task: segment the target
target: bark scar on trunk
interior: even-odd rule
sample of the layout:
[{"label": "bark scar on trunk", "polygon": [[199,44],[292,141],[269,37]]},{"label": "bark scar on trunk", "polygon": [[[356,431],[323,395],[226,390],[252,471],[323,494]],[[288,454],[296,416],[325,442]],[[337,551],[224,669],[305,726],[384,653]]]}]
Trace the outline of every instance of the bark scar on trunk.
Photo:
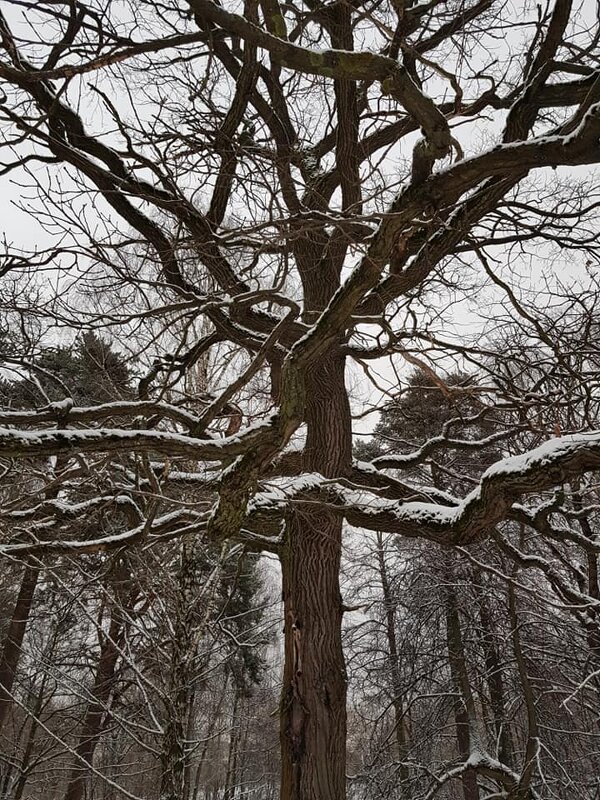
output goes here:
[{"label": "bark scar on trunk", "polygon": [[289,614],[291,625],[293,644],[293,663],[292,694],[291,699],[292,709],[290,731],[293,752],[295,762],[299,763],[303,754],[304,732],[306,711],[303,700],[302,671],[302,627],[301,623],[292,610]]},{"label": "bark scar on trunk", "polygon": [[292,624],[291,626],[293,634],[294,656],[294,674],[298,679],[302,674],[302,658],[301,635],[302,626],[298,619],[291,612]]}]

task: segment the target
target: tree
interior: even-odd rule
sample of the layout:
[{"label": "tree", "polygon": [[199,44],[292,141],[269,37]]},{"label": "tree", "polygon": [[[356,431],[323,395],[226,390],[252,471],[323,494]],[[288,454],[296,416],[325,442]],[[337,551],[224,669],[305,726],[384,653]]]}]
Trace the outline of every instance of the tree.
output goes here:
[{"label": "tree", "polygon": [[[457,796],[453,784],[461,785],[465,799],[502,791],[510,797],[542,797],[551,785],[555,793],[578,791],[583,797],[594,791],[590,779],[597,769],[563,770],[561,766],[583,758],[590,763],[596,758],[578,732],[595,741],[594,725],[586,711],[599,708],[594,669],[584,665],[595,659],[593,576],[596,553],[587,547],[590,539],[579,538],[571,508],[580,509],[585,519],[592,511],[593,495],[581,506],[578,494],[565,487],[563,500],[551,496],[537,506],[538,520],[526,536],[524,525],[508,521],[496,529],[491,540],[456,551],[427,542],[377,534],[376,541],[356,539],[347,565],[363,611],[348,629],[348,649],[355,701],[368,726],[363,741],[369,743],[355,779],[366,797]],[[498,460],[502,434],[512,410],[498,406],[491,417],[473,413],[477,386],[473,376],[449,375],[446,386],[470,390],[441,402],[432,376],[418,371],[409,378],[407,389],[384,409],[370,441],[358,449],[362,458],[414,450],[459,427],[463,441],[486,442],[489,446],[472,451],[453,448],[451,438],[442,452],[402,476],[424,486],[429,479],[434,489],[463,495],[488,461]],[[576,394],[564,396],[564,408],[552,407],[555,420],[575,419],[581,411]],[[523,362],[540,377],[544,356],[539,347]],[[560,523],[562,535],[539,536],[551,512],[555,531]],[[539,422],[547,395],[538,396],[542,408],[527,408]],[[579,312],[567,323],[575,327],[587,317]],[[524,346],[513,331],[508,338],[516,348]],[[569,350],[564,332],[560,333],[565,359]],[[505,557],[510,551],[522,570]],[[586,350],[585,335],[576,340]],[[576,608],[572,592],[580,592]],[[537,435],[529,430],[520,437]],[[555,386],[565,389],[565,379]],[[520,390],[512,383],[511,394]]]},{"label": "tree", "polygon": [[[594,264],[598,260],[593,180],[579,179],[577,168],[600,161],[600,87],[594,55],[600,32],[594,13],[568,0],[559,0],[542,12],[523,3],[518,15],[501,1],[354,4],[253,1],[232,9],[208,0],[143,0],[134,4],[6,0],[0,27],[6,153],[3,172],[37,187],[36,213],[47,239],[38,249],[6,244],[3,273],[7,289],[3,312],[26,331],[35,322],[38,342],[52,338],[58,326],[89,330],[109,329],[145,372],[136,399],[118,398],[83,406],[73,393],[34,411],[3,411],[0,452],[9,470],[24,459],[82,458],[91,475],[100,475],[110,453],[144,501],[140,520],[121,533],[76,536],[74,529],[49,525],[41,537],[8,538],[1,551],[7,557],[88,553],[191,534],[276,554],[281,563],[285,625],[285,660],[281,706],[282,799],[337,800],[345,796],[346,684],[339,577],[344,519],[355,526],[458,547],[492,536],[520,502],[585,475],[600,466],[600,437],[594,420],[566,427],[536,450],[478,472],[472,492],[462,496],[392,476],[388,470],[410,470],[444,449],[476,451],[491,441],[451,437],[451,426],[410,453],[388,454],[365,464],[352,459],[353,411],[346,379],[358,365],[377,386],[377,365],[387,359],[397,376],[403,362],[425,364],[444,398],[473,390],[443,380],[453,362],[475,361],[483,373],[487,356],[477,345],[489,307],[480,309],[472,344],[438,331],[457,323],[452,310],[489,286],[508,295],[513,317],[523,320],[521,265],[532,247],[557,267],[547,277],[550,294],[557,293],[558,247]],[[190,395],[181,380],[207,352],[222,368],[212,394]],[[514,399],[510,426],[493,438],[519,443],[521,398]],[[481,390],[478,401],[492,408],[502,395],[494,384]],[[194,492],[182,504],[177,490],[183,480]],[[52,268],[56,293],[43,283]],[[122,497],[123,482],[114,480],[114,498]],[[587,292],[588,278],[582,268],[580,289]],[[509,540],[512,558],[525,558]]]},{"label": "tree", "polygon": [[[34,381],[23,378],[16,381],[4,380],[0,388],[4,403],[13,407],[32,408],[62,394],[66,388],[70,396],[80,402],[97,402],[127,390],[128,374],[126,366],[104,341],[91,333],[83,335],[72,352],[63,348],[47,351],[29,365]],[[13,612],[3,642],[0,663],[0,729],[2,729],[12,702],[12,691],[21,649],[40,573],[40,564],[34,559],[25,559],[25,566]],[[57,497],[59,491],[55,487],[44,490],[45,499],[51,501]],[[14,502],[24,490],[22,485],[11,492],[12,497],[5,498]],[[58,469],[67,465],[64,457],[55,464]]]}]

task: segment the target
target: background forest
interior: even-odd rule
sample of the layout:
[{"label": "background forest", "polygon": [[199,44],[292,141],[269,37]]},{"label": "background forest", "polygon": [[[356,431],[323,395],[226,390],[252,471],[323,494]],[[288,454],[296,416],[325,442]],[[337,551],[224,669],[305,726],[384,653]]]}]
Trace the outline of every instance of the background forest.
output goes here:
[{"label": "background forest", "polygon": [[593,1],[482,0],[3,0],[0,4],[0,172],[4,232],[0,253],[0,796],[1,800],[596,800],[600,797],[600,223],[600,6]]}]

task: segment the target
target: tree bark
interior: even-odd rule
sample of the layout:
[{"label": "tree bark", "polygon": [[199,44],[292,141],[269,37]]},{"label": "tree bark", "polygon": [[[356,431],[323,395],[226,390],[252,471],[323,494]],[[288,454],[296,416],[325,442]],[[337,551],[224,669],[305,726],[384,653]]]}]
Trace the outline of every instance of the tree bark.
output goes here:
[{"label": "tree bark", "polygon": [[4,641],[4,645],[0,662],[0,730],[3,729],[7,716],[12,704],[12,694],[14,686],[14,681],[23,641],[32,605],[39,574],[39,568],[27,563],[23,574],[19,593]]},{"label": "tree bark", "polygon": [[498,747],[498,758],[505,765],[511,767],[513,763],[512,746],[506,710],[507,706],[505,694],[502,662],[493,636],[493,625],[491,620],[486,598],[482,597],[480,608],[480,619],[482,634],[481,640],[484,653],[491,708],[493,713],[495,734]]},{"label": "tree bark", "polygon": [[226,697],[229,679],[226,675],[221,688],[221,693],[217,704],[210,717],[203,747],[197,765],[194,778],[193,790],[190,794],[191,800],[200,800],[201,794],[201,779],[203,776],[203,768],[206,763],[209,745],[213,739],[213,735],[218,723],[221,719],[221,711]]},{"label": "tree bark", "polygon": [[[161,786],[159,796],[161,800],[180,800],[184,797],[186,766],[186,742],[185,738],[186,728],[185,722],[188,697],[187,686],[179,684],[173,691],[170,701],[171,706],[165,730],[161,757],[162,767]],[[178,671],[177,676],[182,675]]]},{"label": "tree bark", "polygon": [[23,796],[29,774],[34,745],[39,727],[38,723],[46,698],[46,684],[47,674],[43,674],[41,684],[32,711],[30,724],[26,742],[21,761],[19,778],[16,780],[14,791],[12,795],[12,800],[20,800]]},{"label": "tree bark", "polygon": [[196,591],[194,548],[192,543],[183,541],[177,603],[174,614],[174,633],[172,645],[171,664],[167,702],[167,718],[165,722],[161,756],[162,771],[159,796],[161,800],[183,800],[185,793],[187,755],[186,748],[187,715],[191,692],[191,672],[193,664],[194,637],[193,628],[193,611],[195,607]]},{"label": "tree bark", "polygon": [[[509,616],[512,632],[512,644],[527,715],[527,737],[523,764],[518,785],[508,794],[508,800],[528,800],[532,797],[531,784],[533,776],[537,768],[537,757],[539,750],[539,732],[535,699],[532,685],[529,676],[521,641],[520,624],[517,602],[514,584],[508,583],[508,604]],[[518,570],[516,566],[512,573],[515,579],[518,575]]]},{"label": "tree bark", "polygon": [[223,800],[235,800],[237,784],[237,767],[239,751],[241,717],[239,710],[241,695],[239,688],[234,684],[234,696],[231,720],[231,726],[228,751],[226,779],[225,780],[225,790],[223,796]]},{"label": "tree bark", "polygon": [[[586,636],[590,651],[590,655],[596,665],[600,664],[600,621],[597,609],[590,604],[587,614]],[[586,549],[587,571],[587,586],[582,587],[595,601],[600,600],[600,586],[597,553],[592,549]],[[573,508],[579,513],[578,522],[583,535],[590,541],[594,541],[595,535],[592,529],[588,515],[582,513],[584,504],[580,489],[580,481],[571,481]],[[600,690],[600,681],[597,677],[595,684]]]},{"label": "tree bark", "polygon": [[211,609],[209,595],[213,591],[220,572],[220,564],[207,576],[202,577],[203,584],[199,584],[199,555],[201,551],[201,542],[192,536],[182,542],[176,605],[173,612],[173,634],[168,695],[166,699],[166,715],[161,756],[162,769],[159,796],[161,800],[185,800],[187,788],[189,751],[186,736],[188,729],[189,708],[193,695],[195,668],[195,657],[199,638],[208,623]]},{"label": "tree bark", "polygon": [[[339,584],[342,528],[342,518],[334,512],[318,511],[306,504],[291,513],[287,519],[285,547],[282,556],[283,597],[285,620],[285,657],[280,730],[282,757],[281,800],[342,800],[345,796],[346,732],[346,673],[341,640],[342,607]],[[344,381],[344,361],[335,354],[327,354],[314,368],[308,378],[307,436],[304,454],[304,468],[328,476],[344,474],[351,465],[350,411]]]}]

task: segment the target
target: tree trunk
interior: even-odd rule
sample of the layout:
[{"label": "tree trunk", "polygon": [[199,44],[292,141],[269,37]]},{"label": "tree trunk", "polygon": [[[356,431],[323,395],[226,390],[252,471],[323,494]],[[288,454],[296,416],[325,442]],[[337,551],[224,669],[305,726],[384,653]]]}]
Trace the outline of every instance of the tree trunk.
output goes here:
[{"label": "tree trunk", "polygon": [[[182,800],[185,791],[186,757],[186,742],[185,738],[186,728],[186,715],[188,695],[186,684],[181,684],[174,688],[170,701],[169,717],[165,729],[161,758],[162,766],[161,788],[159,796],[160,800]],[[178,671],[175,677],[180,677],[182,673]]]},{"label": "tree trunk", "polygon": [[[342,518],[334,512],[319,511],[307,504],[291,513],[287,521],[285,546],[282,555],[282,570],[285,623],[285,657],[281,711],[281,731],[282,771],[281,800],[342,800],[345,796],[346,729],[346,676],[341,637],[342,607],[339,584],[342,528]],[[307,436],[304,454],[304,469],[328,476],[345,474],[351,462],[350,411],[344,383],[344,363],[342,358],[329,354],[315,365],[307,382]]]},{"label": "tree trunk", "polygon": [[4,645],[0,662],[0,730],[2,730],[12,703],[12,694],[14,686],[14,681],[23,641],[32,605],[39,574],[39,568],[27,563],[23,574],[19,593],[4,641]]},{"label": "tree trunk", "polygon": [[408,789],[407,784],[409,777],[409,771],[406,762],[408,751],[407,731],[402,700],[402,681],[400,669],[400,655],[398,649],[396,634],[396,605],[391,590],[385,558],[383,536],[379,531],[377,537],[377,554],[386,618],[386,634],[388,645],[390,679],[392,694],[392,704],[394,711],[394,724],[397,748],[397,756],[400,763],[399,769],[400,787],[402,796],[406,796]]},{"label": "tree trunk", "polygon": [[[173,623],[173,636],[168,694],[161,757],[162,772],[159,796],[161,800],[185,800],[188,774],[188,745],[186,736],[189,723],[189,709],[193,691],[195,670],[195,655],[199,638],[209,621],[210,607],[210,595],[220,574],[221,562],[214,568],[208,577],[204,577],[202,587],[198,582],[198,559],[201,552],[201,542],[192,536],[182,542],[181,565],[178,577],[179,585]],[[198,615],[198,608],[202,608],[202,615]]]},{"label": "tree trunk", "polygon": [[491,708],[493,713],[495,733],[498,746],[498,758],[504,765],[512,767],[513,758],[509,727],[506,710],[507,705],[505,695],[502,663],[494,639],[492,623],[487,605],[487,599],[482,597],[480,608],[480,619],[482,634],[481,638],[485,661]]},{"label": "tree trunk", "polygon": [[[5,637],[2,655],[0,662],[0,731],[2,731],[12,703],[12,694],[17,667],[39,576],[40,568],[31,561],[27,559],[18,597],[9,627]],[[58,456],[53,470],[56,475],[68,462],[68,457]],[[46,499],[52,499],[57,497],[59,493],[58,486],[44,492]]]},{"label": "tree trunk", "polygon": [[239,688],[234,684],[234,696],[231,720],[231,726],[228,751],[226,779],[225,780],[225,790],[223,796],[223,800],[235,800],[237,784],[237,767],[239,750],[240,730],[241,720],[239,710],[241,695]]},{"label": "tree trunk", "polygon": [[[587,614],[586,636],[590,650],[590,655],[596,667],[600,664],[600,621],[598,612],[596,607],[590,604]],[[583,586],[582,590],[587,592],[591,598],[597,601],[600,600],[600,586],[597,553],[592,549],[587,549],[586,553],[587,567],[587,586]],[[582,513],[584,504],[580,489],[579,481],[572,481],[572,500],[575,511],[579,513],[578,522],[583,535],[592,543],[595,539],[595,535],[592,529],[588,515]],[[595,681],[597,689],[600,689],[600,681],[597,677]]]},{"label": "tree trunk", "polygon": [[92,765],[94,753],[106,725],[107,708],[114,700],[112,696],[117,675],[116,670],[122,644],[125,638],[129,616],[133,611],[138,594],[137,586],[132,581],[130,570],[126,560],[122,560],[116,567],[111,579],[114,595],[109,601],[110,619],[108,634],[104,635],[100,629],[100,651],[90,701],[87,706],[77,746],[75,751],[78,757],[73,767],[66,791],[64,800],[82,800],[88,775],[85,764]]},{"label": "tree trunk", "polygon": [[75,751],[78,757],[73,767],[65,795],[65,800],[82,800],[88,775],[83,763],[92,765],[93,756],[104,727],[104,719],[115,679],[115,672],[119,654],[118,645],[122,636],[124,623],[121,609],[113,607],[108,635],[102,637],[102,641],[96,675],[92,692],[92,699],[87,707],[77,747]]},{"label": "tree trunk", "polygon": [[229,678],[226,676],[221,688],[221,693],[217,705],[209,719],[208,729],[205,736],[205,739],[195,772],[193,792],[191,794],[191,800],[200,800],[201,794],[201,779],[203,775],[203,769],[206,762],[209,745],[212,741],[214,732],[221,719],[221,711],[226,697]]},{"label": "tree trunk", "polygon": [[[520,624],[516,595],[513,582],[508,584],[509,617],[512,631],[512,643],[527,715],[527,738],[523,765],[521,770],[519,783],[508,795],[508,800],[528,800],[532,797],[531,782],[537,768],[537,758],[539,751],[539,730],[537,720],[536,704],[532,685],[529,676],[521,641]],[[514,567],[513,576],[516,580],[518,574],[518,568]]]},{"label": "tree trunk", "polygon": [[179,576],[180,582],[177,607],[175,611],[174,634],[172,645],[171,668],[167,701],[167,718],[165,722],[161,756],[162,770],[159,800],[183,800],[185,791],[187,754],[186,749],[186,739],[188,711],[191,692],[191,673],[194,643],[193,626],[194,593],[195,585],[192,546],[185,542],[182,549],[182,564]]},{"label": "tree trunk", "polygon": [[[458,608],[458,603],[454,587],[450,584],[447,588],[446,595],[446,618],[448,655],[453,687],[456,697],[454,708],[458,750],[460,758],[466,762],[470,757],[473,744],[473,738],[475,719],[475,709],[468,676]],[[464,800],[479,800],[479,792],[476,773],[471,769],[466,769],[461,776],[463,788]],[[453,577],[449,575],[449,583]]]},{"label": "tree trunk", "polygon": [[44,673],[34,706],[31,712],[31,719],[26,743],[21,761],[19,777],[15,784],[12,800],[20,800],[23,796],[30,770],[30,765],[37,733],[39,729],[38,721],[40,718],[46,697],[45,694],[47,674]]}]

